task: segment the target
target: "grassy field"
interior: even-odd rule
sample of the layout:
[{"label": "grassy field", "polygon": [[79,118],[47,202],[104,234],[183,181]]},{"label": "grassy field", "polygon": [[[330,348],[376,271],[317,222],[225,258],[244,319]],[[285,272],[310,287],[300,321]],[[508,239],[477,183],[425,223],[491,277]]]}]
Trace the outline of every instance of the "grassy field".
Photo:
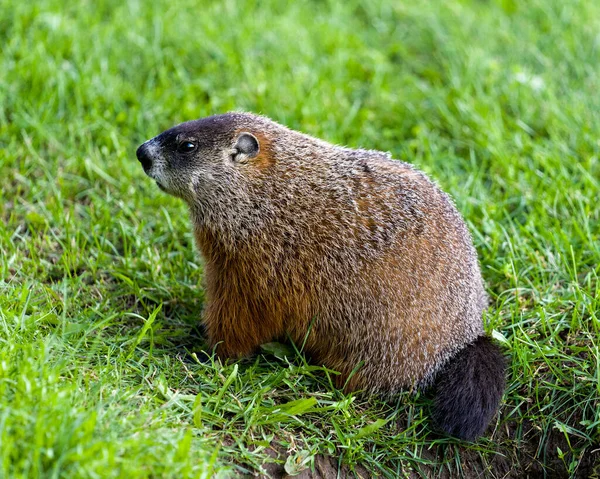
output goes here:
[{"label": "grassy field", "polygon": [[[600,477],[600,205],[600,2],[580,0],[435,0],[430,2],[360,1],[116,1],[2,1],[0,10],[0,477],[153,477],[228,477],[269,471],[275,477],[312,468],[328,455],[339,473],[389,477]],[[193,248],[185,205],[159,191],[135,161],[135,146],[178,122],[235,109],[259,112],[287,125],[337,143],[386,150],[430,173],[454,198],[472,230],[492,302],[485,328],[504,344],[511,358],[507,393],[499,416],[478,443],[462,443],[436,435],[429,425],[428,396],[403,394],[392,402],[339,392],[331,384],[332,372],[308,363],[288,345],[270,345],[258,356],[225,366],[205,358],[198,320],[203,301],[201,260]]]}]

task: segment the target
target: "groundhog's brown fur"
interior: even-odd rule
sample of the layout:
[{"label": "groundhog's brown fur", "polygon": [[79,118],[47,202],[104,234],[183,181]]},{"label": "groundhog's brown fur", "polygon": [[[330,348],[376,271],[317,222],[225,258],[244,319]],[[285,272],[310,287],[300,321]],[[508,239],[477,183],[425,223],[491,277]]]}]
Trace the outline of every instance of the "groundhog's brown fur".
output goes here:
[{"label": "groundhog's brown fur", "polygon": [[[180,125],[143,144],[137,153],[147,172],[165,191],[185,199],[190,208],[196,242],[205,260],[206,304],[203,319],[210,343],[221,357],[245,357],[263,343],[288,336],[297,343],[316,361],[340,372],[338,386],[387,393],[403,388],[428,385],[451,358],[461,358],[474,368],[470,378],[457,378],[437,402],[452,401],[437,420],[446,431],[468,439],[481,433],[498,405],[503,389],[503,358],[492,344],[477,343],[483,334],[482,313],[487,301],[475,252],[468,230],[449,197],[418,170],[381,152],[338,147],[286,128],[266,118],[246,113],[230,113]],[[472,401],[481,401],[482,416],[476,424],[462,424]],[[499,366],[483,372],[472,358],[474,348]],[[457,406],[455,394],[467,394]],[[492,392],[469,393],[482,388]]]}]

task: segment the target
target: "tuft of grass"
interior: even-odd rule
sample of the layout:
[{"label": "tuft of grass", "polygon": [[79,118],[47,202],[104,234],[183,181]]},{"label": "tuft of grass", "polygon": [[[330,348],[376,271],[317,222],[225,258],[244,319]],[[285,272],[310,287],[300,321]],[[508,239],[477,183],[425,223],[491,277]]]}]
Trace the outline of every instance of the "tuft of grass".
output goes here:
[{"label": "tuft of grass", "polygon": [[[199,3],[188,0],[39,2],[5,2],[0,10],[0,329],[0,477],[224,477],[301,471],[314,466],[322,455],[333,456],[340,472],[385,477],[597,477],[600,473],[600,281],[600,102],[599,3],[580,0],[487,1],[457,0],[422,2],[303,0],[289,4],[273,0]],[[502,410],[486,437],[471,445],[438,436],[430,428],[427,397],[403,393],[391,401],[343,394],[331,385],[334,372],[311,364],[287,345],[267,345],[261,355],[224,365],[205,352],[198,320],[203,303],[202,262],[194,251],[184,204],[156,190],[135,161],[135,146],[178,122],[233,109],[250,110],[336,143],[384,150],[427,171],[452,195],[471,227],[493,304],[485,318],[487,330],[504,343],[511,360],[508,388]]]}]

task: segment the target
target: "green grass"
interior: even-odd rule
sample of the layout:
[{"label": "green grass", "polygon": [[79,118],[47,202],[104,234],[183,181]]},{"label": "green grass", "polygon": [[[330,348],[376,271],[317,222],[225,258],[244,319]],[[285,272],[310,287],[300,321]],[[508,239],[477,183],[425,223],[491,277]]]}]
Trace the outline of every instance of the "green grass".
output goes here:
[{"label": "green grass", "polygon": [[[253,2],[133,1],[6,1],[0,12],[0,477],[225,477],[258,472],[276,449],[291,472],[311,466],[318,455],[333,455],[347,471],[360,467],[380,476],[481,477],[600,476],[600,206],[600,3],[580,0],[381,2],[346,1]],[[332,372],[309,364],[287,346],[272,346],[257,356],[228,366],[205,360],[198,320],[203,300],[201,258],[194,252],[185,205],[161,192],[144,175],[134,156],[140,142],[179,122],[233,109],[250,110],[333,142],[388,151],[428,172],[453,196],[472,229],[492,303],[485,328],[503,342],[512,359],[508,388],[499,417],[482,440],[470,445],[434,435],[428,420],[428,397],[402,394],[393,402],[342,393],[331,386]]]}]

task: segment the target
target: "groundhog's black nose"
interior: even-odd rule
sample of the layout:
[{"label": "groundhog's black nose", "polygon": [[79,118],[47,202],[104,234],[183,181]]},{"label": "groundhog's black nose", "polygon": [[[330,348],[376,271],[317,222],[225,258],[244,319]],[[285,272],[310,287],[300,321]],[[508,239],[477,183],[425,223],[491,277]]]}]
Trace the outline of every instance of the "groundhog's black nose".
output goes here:
[{"label": "groundhog's black nose", "polygon": [[137,149],[136,154],[137,158],[141,163],[143,167],[146,173],[152,166],[152,160],[149,154],[148,149],[145,143]]}]

